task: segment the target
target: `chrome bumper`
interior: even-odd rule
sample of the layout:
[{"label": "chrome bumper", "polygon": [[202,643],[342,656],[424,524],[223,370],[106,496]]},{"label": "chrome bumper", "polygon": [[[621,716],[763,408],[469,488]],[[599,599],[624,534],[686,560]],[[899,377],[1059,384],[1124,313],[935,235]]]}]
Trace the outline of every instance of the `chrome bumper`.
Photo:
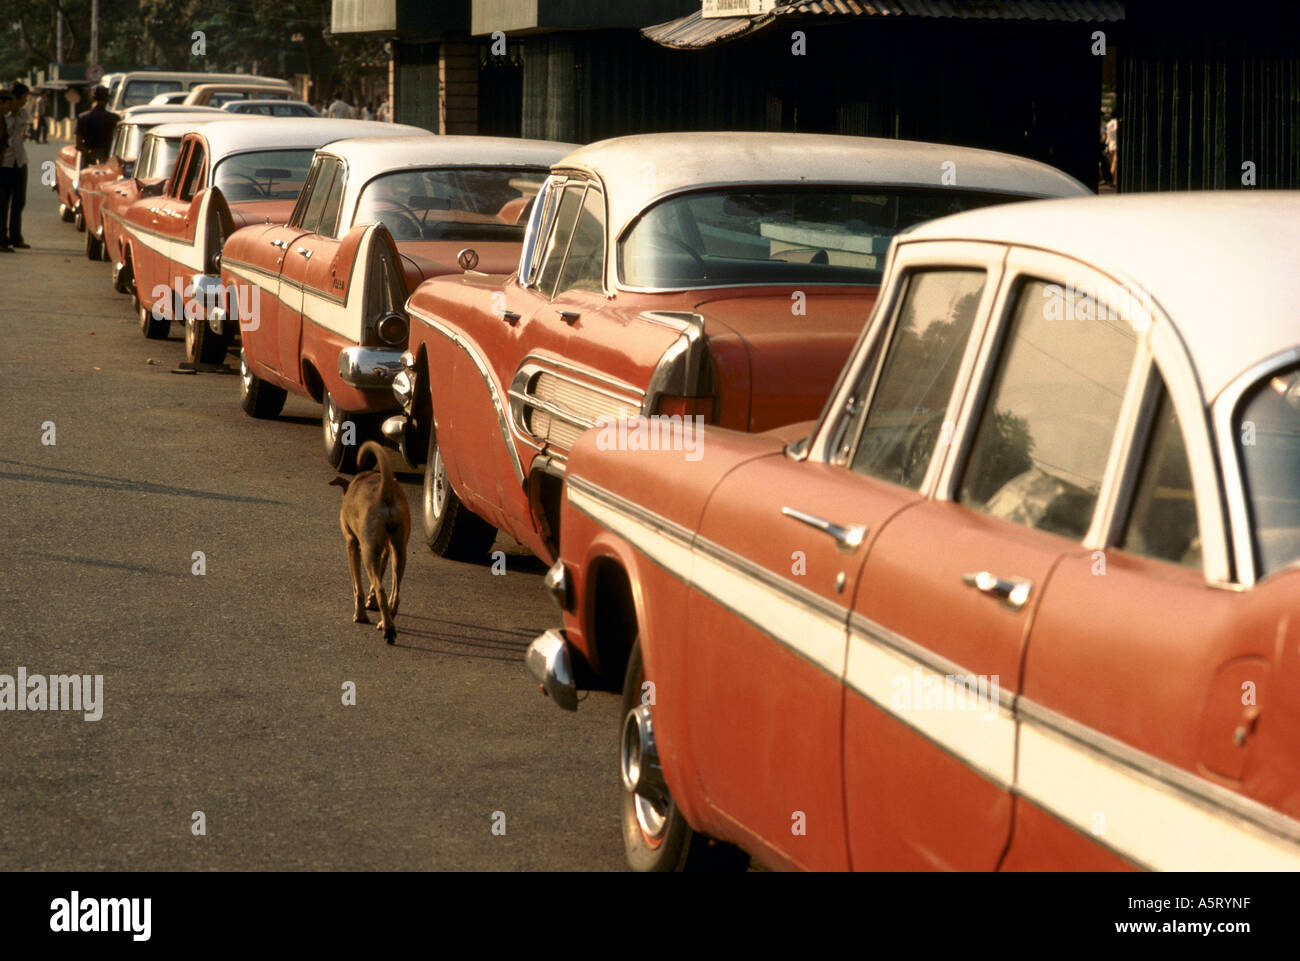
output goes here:
[{"label": "chrome bumper", "polygon": [[536,638],[528,647],[525,658],[528,669],[541,685],[542,691],[549,696],[560,708],[571,711],[577,711],[577,692],[568,644],[561,630],[551,629]]},{"label": "chrome bumper", "polygon": [[354,387],[365,389],[390,388],[396,375],[404,368],[401,351],[360,347],[344,348],[339,354],[338,371],[344,382]]}]

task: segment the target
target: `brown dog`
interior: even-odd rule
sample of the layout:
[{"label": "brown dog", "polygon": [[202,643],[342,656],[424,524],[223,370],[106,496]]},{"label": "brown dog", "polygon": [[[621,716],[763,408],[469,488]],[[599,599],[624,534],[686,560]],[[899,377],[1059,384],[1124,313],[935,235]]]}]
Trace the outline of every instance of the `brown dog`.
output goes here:
[{"label": "brown dog", "polygon": [[[350,480],[341,476],[329,482],[344,489],[340,518],[340,524],[345,538],[354,593],[354,623],[369,623],[365,610],[378,608],[381,618],[379,626],[389,644],[393,644],[397,634],[394,622],[399,602],[399,589],[404,570],[410,529],[410,516],[405,494],[395,481],[387,454],[381,446],[373,441],[366,441],[358,451],[358,464],[369,451],[376,460],[378,469],[359,473]],[[391,554],[393,583],[390,595],[386,597],[382,586],[383,571]],[[363,594],[361,578],[362,562],[369,578],[370,590],[368,598]]]}]

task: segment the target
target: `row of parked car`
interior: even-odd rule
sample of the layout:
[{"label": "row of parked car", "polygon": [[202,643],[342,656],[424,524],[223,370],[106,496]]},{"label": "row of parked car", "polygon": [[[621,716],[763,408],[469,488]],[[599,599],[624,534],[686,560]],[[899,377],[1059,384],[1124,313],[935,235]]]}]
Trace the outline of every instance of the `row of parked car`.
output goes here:
[{"label": "row of parked car", "polygon": [[60,204],[87,226],[87,255],[112,260],[114,286],[133,297],[147,338],[183,322],[189,359],[216,363],[238,350],[242,409],[254,417],[276,417],[290,391],[320,402],[326,458],[348,471],[363,440],[382,437],[424,474],[423,535],[437,555],[478,558],[504,530],[553,565],[545,579],[564,621],[532,642],[526,663],[559,706],[576,710],[578,689],[622,691],[622,826],[629,864],[642,870],[745,863],[812,869],[1300,868],[1300,572],[1300,327],[1290,313],[1299,291],[1300,194],[1100,197],[1042,163],[978,150],[868,138],[752,133],[645,135],[577,145],[481,137],[431,136],[416,128],[333,120],[230,120],[141,112],[124,120],[108,164],[79,171],[60,163]]}]

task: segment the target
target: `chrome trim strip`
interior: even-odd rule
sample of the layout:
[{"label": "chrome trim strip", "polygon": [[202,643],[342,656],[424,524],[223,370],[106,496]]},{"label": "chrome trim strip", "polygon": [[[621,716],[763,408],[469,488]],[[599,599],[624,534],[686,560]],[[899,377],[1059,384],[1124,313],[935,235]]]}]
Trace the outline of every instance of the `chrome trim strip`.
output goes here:
[{"label": "chrome trim strip", "polygon": [[490,397],[497,414],[498,424],[519,484],[524,484],[526,477],[512,438],[507,416],[501,398],[501,393],[487,363],[463,335],[437,319],[411,306],[408,300],[407,311],[410,316],[419,320],[427,326],[437,331],[463,350],[475,365],[489,391]]},{"label": "chrome trim strip", "polygon": [[[568,373],[577,374],[607,385],[615,391],[601,391],[612,397],[622,400],[628,399],[614,392],[622,391],[644,397],[645,391],[627,382],[609,376],[590,368],[577,365],[548,355],[530,353],[521,361],[521,366],[534,362],[550,366]],[[571,382],[597,390],[601,389],[567,377]]]},{"label": "chrome trim strip", "polygon": [[594,427],[595,423],[570,412],[559,406],[530,394],[512,388],[509,392],[509,397],[533,408],[538,409],[573,426],[586,430]]},{"label": "chrome trim strip", "polygon": [[[1194,775],[1154,756],[1137,750],[1101,732],[1066,717],[1022,695],[1016,699],[1016,706],[1023,723],[1037,726],[1069,739],[1103,760],[1160,783],[1211,813],[1228,812],[1281,840],[1300,844],[1300,823],[1237,792]],[[1041,802],[1030,798],[1036,805]]]}]

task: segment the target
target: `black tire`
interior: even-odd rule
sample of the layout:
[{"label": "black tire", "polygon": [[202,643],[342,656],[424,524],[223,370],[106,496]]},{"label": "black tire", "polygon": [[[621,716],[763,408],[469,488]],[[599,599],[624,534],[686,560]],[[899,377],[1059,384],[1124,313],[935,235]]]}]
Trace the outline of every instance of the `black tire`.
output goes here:
[{"label": "black tire", "polygon": [[[322,403],[322,435],[327,460],[332,468],[342,473],[354,473],[356,469],[356,458],[360,447],[367,439],[374,439],[373,418],[347,411],[339,407],[334,401],[328,390],[324,388]],[[348,438],[346,424],[352,423],[351,443],[344,443]]]},{"label": "black tire", "polygon": [[133,266],[131,262],[129,254],[124,254],[124,264],[122,270],[116,274],[113,282],[114,290],[123,294],[131,294],[134,292],[133,283]]},{"label": "black tire", "polygon": [[227,342],[225,336],[214,333],[210,328],[206,320],[187,316],[185,322],[185,338],[186,358],[188,362],[198,364],[219,364],[223,362],[227,352]]},{"label": "black tire", "polygon": [[154,318],[152,309],[142,304],[138,304],[139,321],[142,334],[149,339],[166,339],[170,332],[171,322],[165,318],[158,319]]},{"label": "black tire", "polygon": [[480,518],[464,506],[448,481],[438,448],[435,430],[431,419],[422,498],[422,511],[426,545],[438,556],[462,560],[481,560],[490,550],[497,534],[496,528]]},{"label": "black tire", "polygon": [[66,223],[73,223],[75,219],[75,212],[73,208],[66,205],[61,205],[60,216],[61,220]]},{"label": "black tire", "polygon": [[[626,861],[632,870],[640,872],[711,871],[743,871],[749,865],[749,855],[732,845],[714,841],[694,832],[669,794],[665,805],[649,805],[644,815],[638,815],[638,799],[644,806],[647,801],[625,787],[620,773],[620,816]],[[645,675],[639,640],[633,642],[625,674],[620,722],[620,741],[623,721],[640,702]]]},{"label": "black tire", "polygon": [[287,397],[287,392],[258,378],[252,373],[245,356],[241,350],[240,357],[240,405],[246,414],[261,419],[269,419],[277,417],[282,410]]},{"label": "black tire", "polygon": [[73,220],[76,229],[80,232],[86,232],[86,224],[83,210],[79,202],[74,209]]},{"label": "black tire", "polygon": [[93,232],[86,230],[85,251],[87,259],[94,261],[101,261],[103,258],[104,245],[102,241],[97,238]]}]

